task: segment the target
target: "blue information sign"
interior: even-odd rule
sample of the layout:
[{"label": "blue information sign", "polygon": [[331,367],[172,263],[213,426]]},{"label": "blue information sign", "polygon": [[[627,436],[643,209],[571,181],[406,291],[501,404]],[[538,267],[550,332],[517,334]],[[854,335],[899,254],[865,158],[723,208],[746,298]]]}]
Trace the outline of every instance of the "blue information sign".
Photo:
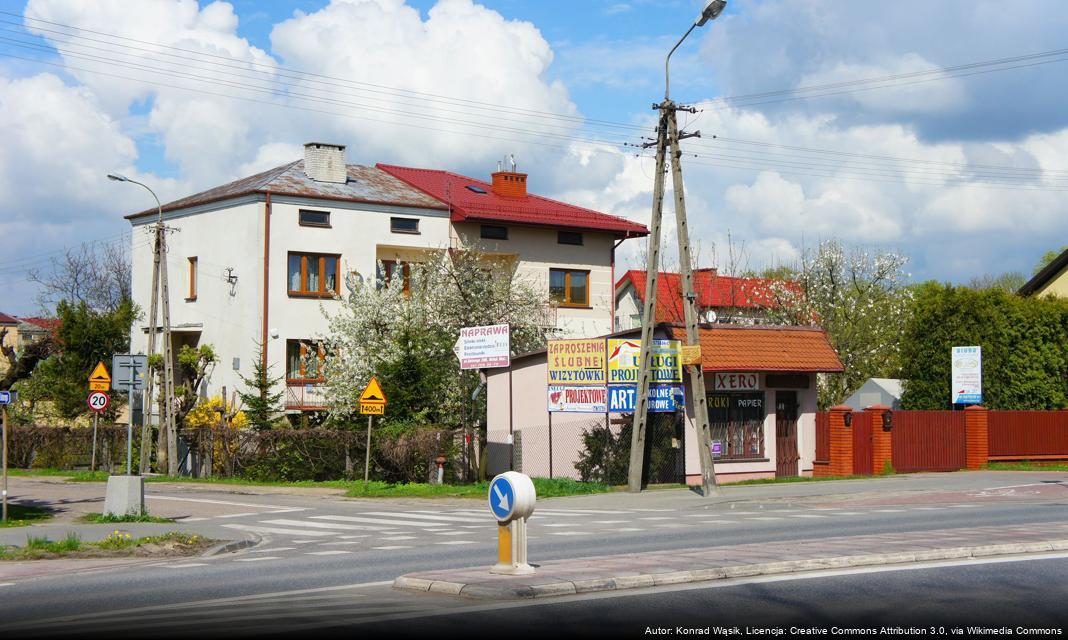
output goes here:
[{"label": "blue information sign", "polygon": [[[682,387],[677,385],[650,385],[649,390],[649,412],[672,412],[685,407]],[[637,385],[608,385],[608,411],[612,413],[634,413],[637,400]]]},{"label": "blue information sign", "polygon": [[491,485],[489,498],[491,510],[494,516],[500,521],[505,521],[510,519],[515,507],[515,491],[508,479],[504,477],[497,477]]},{"label": "blue information sign", "polygon": [[6,405],[11,403],[14,399],[14,392],[8,391],[0,391],[0,405]]}]

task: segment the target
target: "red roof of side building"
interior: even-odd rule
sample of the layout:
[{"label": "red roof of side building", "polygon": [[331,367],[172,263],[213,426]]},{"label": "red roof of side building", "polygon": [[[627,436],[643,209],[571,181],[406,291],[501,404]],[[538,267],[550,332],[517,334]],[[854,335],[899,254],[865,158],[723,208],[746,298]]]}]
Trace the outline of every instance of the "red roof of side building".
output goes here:
[{"label": "red roof of side building", "polygon": [[24,322],[43,328],[43,329],[54,330],[58,328],[60,324],[60,320],[40,317],[24,317],[20,319]]},{"label": "red roof of side building", "polygon": [[6,314],[0,311],[0,324],[11,325],[18,325],[18,319],[12,316]]},{"label": "red roof of side building", "polygon": [[[452,221],[478,221],[572,228],[613,233],[617,235],[634,237],[647,235],[649,230],[643,225],[629,220],[532,194],[519,197],[505,197],[494,194],[490,183],[447,171],[403,167],[379,163],[376,167],[448,205]],[[475,186],[479,191],[471,190],[468,186]]]},{"label": "red roof of side building", "polygon": [[[702,370],[707,371],[730,372],[842,372],[844,368],[825,331],[820,328],[717,325],[711,328],[700,328],[700,340],[702,351]],[[686,340],[686,329],[673,327],[672,332],[674,339]]]},{"label": "red roof of side building", "polygon": [[[766,308],[774,305],[774,299],[770,292],[773,279],[747,278],[717,275],[716,269],[699,269],[694,272],[694,282],[700,308],[728,308],[755,309]],[[657,305],[656,322],[684,323],[684,310],[682,304],[682,287],[680,274],[661,272],[657,282]],[[644,301],[646,285],[646,271],[628,270],[615,285],[617,289],[629,281],[633,286],[639,300]]]}]

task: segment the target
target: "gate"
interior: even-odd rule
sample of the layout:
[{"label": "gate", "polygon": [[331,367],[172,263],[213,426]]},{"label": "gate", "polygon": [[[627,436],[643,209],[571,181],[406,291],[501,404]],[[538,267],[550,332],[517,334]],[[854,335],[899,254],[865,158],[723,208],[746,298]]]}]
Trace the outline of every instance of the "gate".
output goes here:
[{"label": "gate", "polygon": [[796,477],[798,473],[799,452],[797,445],[797,427],[798,409],[796,391],[776,391],[776,477]]},{"label": "gate", "polygon": [[872,412],[861,411],[852,413],[853,450],[853,475],[873,475]]},{"label": "gate", "polygon": [[965,413],[961,411],[897,411],[893,413],[892,446],[892,464],[897,472],[945,471],[956,471],[966,467]]}]

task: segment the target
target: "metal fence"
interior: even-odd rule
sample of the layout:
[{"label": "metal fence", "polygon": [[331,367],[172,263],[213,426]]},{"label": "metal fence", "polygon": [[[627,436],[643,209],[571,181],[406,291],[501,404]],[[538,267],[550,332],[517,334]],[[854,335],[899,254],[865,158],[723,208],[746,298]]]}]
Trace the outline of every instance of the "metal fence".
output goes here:
[{"label": "metal fence", "polygon": [[892,464],[898,472],[942,471],[956,471],[966,467],[965,454],[965,414],[961,411],[917,411],[896,411],[893,415],[892,444]]},{"label": "metal fence", "polygon": [[994,458],[1059,458],[1068,457],[1068,411],[992,411],[988,412],[989,457]]},{"label": "metal fence", "polygon": [[[628,482],[633,415],[609,416],[585,414],[553,414],[552,422],[521,426],[514,431],[511,458],[511,468],[534,477],[569,478],[581,481],[594,481],[612,485],[624,485]],[[647,428],[644,482],[649,483],[679,483],[685,480],[685,456],[682,420],[673,414],[652,414]]]}]

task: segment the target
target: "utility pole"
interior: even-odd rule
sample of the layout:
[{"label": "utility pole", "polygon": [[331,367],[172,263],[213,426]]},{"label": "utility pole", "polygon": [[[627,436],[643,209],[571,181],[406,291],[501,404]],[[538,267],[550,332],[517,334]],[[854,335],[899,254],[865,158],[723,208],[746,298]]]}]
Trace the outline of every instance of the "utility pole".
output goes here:
[{"label": "utility pole", "polygon": [[[167,250],[165,234],[169,230],[164,226],[161,203],[155,192],[147,185],[119,174],[112,173],[107,175],[110,180],[137,184],[150,192],[157,203],[158,216],[155,228],[155,233],[149,337],[149,355],[155,353],[157,289],[162,294],[163,342],[162,406],[158,458],[161,469],[165,464],[169,475],[177,475],[176,432],[174,422],[174,388],[168,278],[167,273]],[[148,373],[148,385],[142,430],[142,446],[140,468],[142,473],[148,468],[148,447],[145,446],[148,432],[148,425],[151,414],[152,374],[150,369]],[[132,421],[132,391],[129,398]],[[127,473],[133,473],[128,464]]]},{"label": "utility pole", "polygon": [[[638,394],[632,437],[628,486],[629,492],[641,491],[648,421],[649,388],[652,372],[651,359],[654,335],[657,286],[660,264],[660,239],[663,205],[666,156],[670,147],[683,295],[688,346],[699,345],[697,301],[693,280],[679,144],[681,139],[699,136],[699,132],[692,134],[679,134],[676,111],[683,110],[694,112],[693,108],[680,107],[670,100],[669,67],[670,57],[694,29],[717,17],[726,6],[725,0],[712,0],[669,53],[665,61],[665,99],[653,108],[659,110],[656,147],[657,151],[651,224],[646,275],[646,293],[642,319],[642,343],[640,352]],[[686,366],[691,392],[702,477],[702,494],[707,497],[718,493],[710,448],[711,436],[703,374],[700,363]]]},{"label": "utility pole", "polygon": [[[154,230],[153,259],[148,343],[148,354],[150,358],[155,353],[157,324],[160,254],[160,243],[163,235],[162,220],[158,220]],[[153,404],[154,371],[151,365],[146,373],[146,387],[144,392],[143,421],[141,435],[140,465],[140,472],[143,476],[149,470],[151,450],[150,426]]]}]

